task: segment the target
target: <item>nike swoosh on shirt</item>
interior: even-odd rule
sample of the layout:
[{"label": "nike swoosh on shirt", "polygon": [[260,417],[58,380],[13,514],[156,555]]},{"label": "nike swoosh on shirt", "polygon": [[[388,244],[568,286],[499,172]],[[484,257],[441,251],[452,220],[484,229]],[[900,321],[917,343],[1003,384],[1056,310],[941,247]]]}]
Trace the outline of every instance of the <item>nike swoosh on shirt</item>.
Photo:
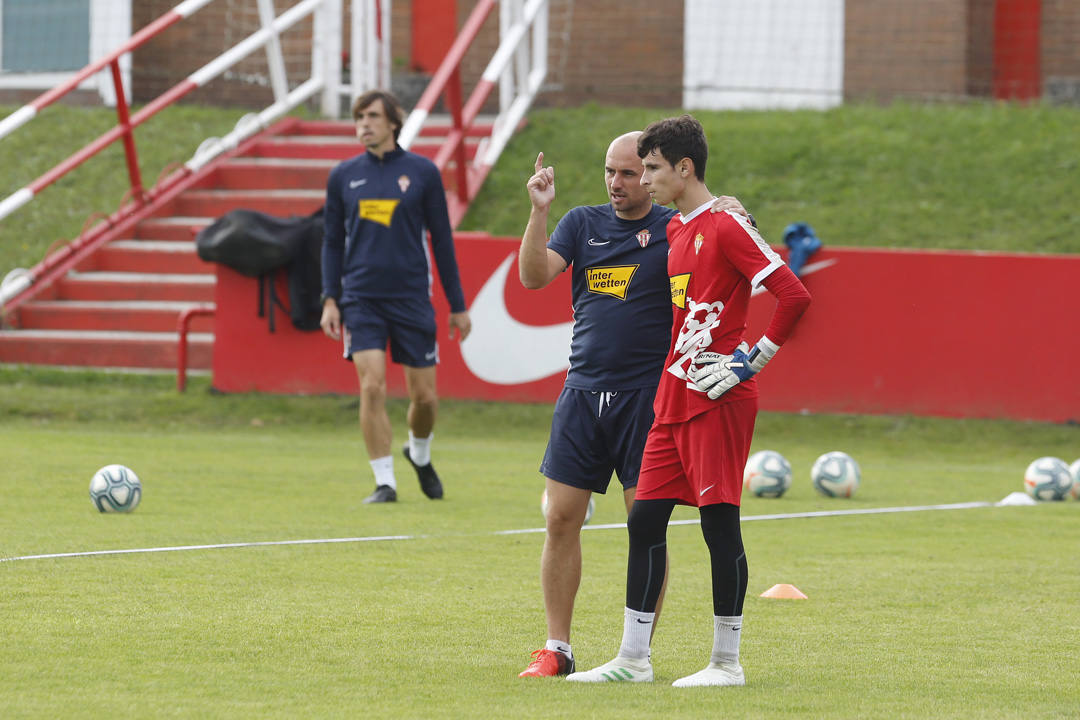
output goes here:
[{"label": "nike swoosh on shirt", "polygon": [[699,496],[704,496],[705,493],[712,489],[715,485],[716,484],[714,484],[707,487],[700,491]]},{"label": "nike swoosh on shirt", "polygon": [[611,241],[609,240],[601,242],[596,241],[594,238],[589,238],[587,242],[592,246],[601,246],[609,244]]},{"label": "nike swoosh on shirt", "polygon": [[569,352],[574,322],[542,326],[527,325],[516,320],[510,315],[505,302],[505,283],[516,253],[511,253],[497,268],[480,290],[469,309],[473,329],[460,347],[463,359],[469,371],[482,380],[493,384],[510,385],[535,381],[566,371],[569,367]]},{"label": "nike swoosh on shirt", "polygon": [[354,189],[367,183],[367,178],[363,179],[355,180],[349,182],[349,188]]}]

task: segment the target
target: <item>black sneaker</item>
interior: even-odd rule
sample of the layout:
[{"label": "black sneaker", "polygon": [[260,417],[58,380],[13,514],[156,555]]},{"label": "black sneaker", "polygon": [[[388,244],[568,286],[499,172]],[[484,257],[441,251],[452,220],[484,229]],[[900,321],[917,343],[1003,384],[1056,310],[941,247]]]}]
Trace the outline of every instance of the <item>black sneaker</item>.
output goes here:
[{"label": "black sneaker", "polygon": [[416,471],[422,491],[429,499],[441,499],[444,493],[442,484],[430,461],[426,466],[420,466],[413,462],[410,455],[410,449],[407,443],[403,449],[403,454]]},{"label": "black sneaker", "polygon": [[364,504],[375,503],[381,503],[396,502],[397,498],[395,489],[388,485],[378,485],[375,490],[371,495],[364,499]]}]

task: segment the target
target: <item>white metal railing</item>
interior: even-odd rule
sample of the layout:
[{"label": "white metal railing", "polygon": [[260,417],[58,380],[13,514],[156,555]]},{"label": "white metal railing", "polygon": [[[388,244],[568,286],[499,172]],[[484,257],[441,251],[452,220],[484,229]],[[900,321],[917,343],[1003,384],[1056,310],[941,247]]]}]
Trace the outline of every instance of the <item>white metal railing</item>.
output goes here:
[{"label": "white metal railing", "polygon": [[[479,0],[426,90],[406,120],[399,136],[399,144],[408,149],[419,135],[437,101],[445,94],[445,102],[451,113],[452,127],[434,162],[440,170],[445,169],[451,159],[455,160],[456,186],[450,210],[452,224],[456,226],[489,170],[494,164],[539,91],[546,76],[548,43],[548,0],[498,0],[500,11],[500,44],[468,100],[462,104],[459,68],[466,51],[495,5],[497,0]],[[477,115],[497,85],[499,89],[499,111],[492,124],[491,132],[481,140],[471,168],[465,161],[464,143],[467,135],[476,127]]]},{"label": "white metal railing", "polygon": [[[108,226],[132,216],[149,202],[321,92],[321,110],[327,117],[339,117],[342,97],[352,99],[368,88],[390,87],[390,0],[351,0],[350,83],[343,82],[341,60],[345,0],[301,0],[277,16],[273,0],[257,0],[261,27],[129,117],[119,60],[151,38],[216,0],[185,0],[108,55],[83,69],[66,82],[0,121],[0,141],[87,78],[107,68],[111,70],[117,98],[118,125],[33,182],[0,201],[0,221],[33,199],[40,191],[118,139],[124,142],[134,201],[107,219]],[[414,110],[409,115],[399,136],[402,146],[408,148],[421,131],[435,103],[444,95],[454,121],[447,138],[434,159],[437,166],[444,170],[452,159],[456,166],[456,201],[451,204],[451,221],[456,225],[540,90],[547,71],[548,19],[549,0],[479,0]],[[214,79],[259,48],[265,48],[273,103],[260,112],[243,116],[225,137],[206,139],[179,171],[148,192],[142,188],[133,133],[135,127],[194,90]],[[8,273],[0,287],[0,309],[28,289],[38,279],[101,240],[102,229],[93,228],[28,271],[20,269]],[[467,101],[462,100],[460,66],[465,53],[497,2],[500,10],[500,44]],[[308,16],[313,18],[310,77],[289,91],[279,35]],[[495,88],[499,87],[498,112],[487,136],[482,138],[472,164],[465,161],[465,137],[475,134],[479,112]]]},{"label": "white metal railing", "polygon": [[[121,69],[121,59],[126,63],[132,51],[175,24],[183,21],[215,0],[184,0],[163,16],[143,28],[111,52],[0,121],[0,141],[36,117],[40,111],[68,94],[84,81],[102,71],[111,71],[118,117],[116,126],[34,181],[0,201],[0,221],[33,200],[38,193],[119,139],[124,143],[133,203],[120,211],[129,216],[150,202],[156,192],[143,189],[133,130],[166,107],[219,76],[259,48],[265,49],[273,103],[261,112],[241,118],[234,130],[222,138],[211,138],[201,144],[182,172],[188,176],[322,91],[321,107],[326,115],[337,118],[342,95],[354,97],[367,88],[389,86],[389,32],[390,0],[351,0],[353,24],[351,35],[353,51],[353,70],[348,84],[342,82],[340,52],[344,23],[343,0],[301,0],[277,16],[273,0],[257,0],[260,28],[129,117],[125,83],[130,81]],[[279,35],[309,16],[313,16],[312,54],[310,76],[290,92]],[[72,255],[71,249],[86,238],[77,238],[65,252],[50,256],[30,270],[17,269],[7,274],[0,288],[0,308],[30,287],[39,277]],[[377,26],[372,19],[381,13],[383,21]]]}]

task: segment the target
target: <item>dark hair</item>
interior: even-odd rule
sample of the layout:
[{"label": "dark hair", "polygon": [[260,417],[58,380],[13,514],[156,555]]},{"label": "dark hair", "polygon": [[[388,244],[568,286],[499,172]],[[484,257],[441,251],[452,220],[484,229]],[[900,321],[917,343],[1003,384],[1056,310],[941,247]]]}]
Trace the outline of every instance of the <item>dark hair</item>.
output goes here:
[{"label": "dark hair", "polygon": [[639,138],[637,144],[637,155],[643,158],[655,149],[673,166],[684,158],[688,158],[693,162],[695,174],[698,180],[704,181],[708,150],[704,131],[699,121],[689,114],[685,114],[679,117],[667,118],[650,124]]},{"label": "dark hair", "polygon": [[357,97],[352,106],[352,116],[355,123],[361,112],[376,101],[381,100],[386,117],[394,129],[393,134],[396,142],[403,125],[403,111],[399,101],[392,93],[381,90],[370,90]]}]

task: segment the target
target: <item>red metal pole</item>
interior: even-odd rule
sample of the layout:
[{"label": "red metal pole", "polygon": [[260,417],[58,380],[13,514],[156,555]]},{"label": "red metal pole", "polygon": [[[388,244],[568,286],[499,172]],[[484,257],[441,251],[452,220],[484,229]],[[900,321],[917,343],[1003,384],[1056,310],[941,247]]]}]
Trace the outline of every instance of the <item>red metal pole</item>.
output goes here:
[{"label": "red metal pole", "polygon": [[[28,186],[35,194],[103,149],[124,134],[124,128],[118,126],[111,129],[81,150],[34,181]],[[145,106],[130,119],[129,124],[131,128],[137,127],[169,104],[197,88],[194,82],[185,80]]]},{"label": "red metal pole", "polygon": [[179,14],[173,9],[149,24],[131,36],[125,44],[115,50],[107,56],[87,66],[78,72],[67,81],[46,92],[35,99],[30,104],[39,110],[51,104],[75,88],[84,80],[98,72],[111,62],[115,62],[119,57],[141,46],[147,41],[168,27],[184,19],[185,15]]},{"label": "red metal pole", "polygon": [[468,203],[467,171],[462,112],[462,87],[459,66],[451,73],[446,90],[446,103],[451,113],[454,132],[461,138],[456,144],[454,151],[455,164],[456,194],[462,203]]},{"label": "red metal pole", "polygon": [[215,314],[215,308],[211,306],[199,306],[197,307],[189,308],[181,312],[178,318],[177,375],[177,386],[178,392],[184,392],[186,387],[187,351],[188,344],[187,339],[188,331],[191,320],[196,316],[211,316]]},{"label": "red metal pole", "polygon": [[142,184],[134,138],[127,102],[118,60],[114,59],[110,64],[116,96],[118,121],[123,133],[123,141],[130,183],[132,190],[132,198],[139,203],[145,199],[145,192]]},{"label": "red metal pole", "polygon": [[[478,114],[480,109],[496,85],[492,81],[481,80],[474,89],[464,107],[462,111],[462,121],[463,125],[471,126]],[[440,148],[434,159],[436,166],[442,169],[448,160],[451,153],[457,146],[457,144],[463,142],[465,135],[462,130],[454,129],[448,134],[447,139]]]}]

